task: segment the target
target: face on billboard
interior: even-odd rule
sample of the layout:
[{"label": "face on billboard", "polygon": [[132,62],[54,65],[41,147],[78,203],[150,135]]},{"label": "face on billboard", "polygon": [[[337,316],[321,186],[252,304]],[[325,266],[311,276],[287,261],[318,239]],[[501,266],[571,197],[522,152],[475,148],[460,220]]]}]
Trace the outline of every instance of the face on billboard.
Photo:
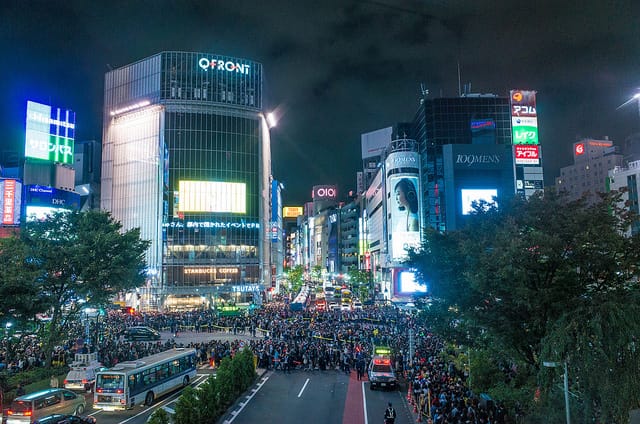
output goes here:
[{"label": "face on billboard", "polygon": [[388,207],[391,218],[390,228],[392,229],[392,246],[394,259],[406,256],[406,247],[417,247],[419,244],[419,233],[420,227],[418,185],[418,180],[417,176],[399,176],[389,178],[389,189],[391,189]]}]

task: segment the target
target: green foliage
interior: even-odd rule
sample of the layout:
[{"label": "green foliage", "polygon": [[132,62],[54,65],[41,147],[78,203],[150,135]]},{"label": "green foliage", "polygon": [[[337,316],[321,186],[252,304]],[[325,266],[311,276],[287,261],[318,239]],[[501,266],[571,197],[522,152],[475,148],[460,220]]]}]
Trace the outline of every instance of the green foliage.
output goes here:
[{"label": "green foliage", "polygon": [[304,280],[304,275],[305,271],[303,266],[297,265],[289,270],[287,274],[287,278],[291,284],[291,288],[294,293],[299,292],[303,284]]},{"label": "green foliage", "polygon": [[169,424],[171,421],[169,414],[162,408],[157,408],[151,416],[148,421],[148,424]]},{"label": "green foliage", "polygon": [[477,383],[488,390],[507,385],[515,392],[527,393],[519,402],[533,410],[540,410],[540,404],[531,404],[538,377],[545,390],[557,383],[557,372],[549,377],[549,370],[540,370],[542,361],[569,361],[572,376],[571,389],[577,392],[585,413],[580,417],[585,421],[594,417],[599,410],[606,420],[619,420],[640,402],[640,380],[635,335],[639,334],[638,311],[638,264],[640,260],[640,236],[624,236],[634,218],[620,209],[620,193],[609,193],[597,204],[588,204],[582,199],[570,202],[552,190],[525,200],[518,197],[501,203],[500,207],[478,208],[463,229],[444,234],[428,231],[421,250],[410,252],[410,263],[430,285],[434,298],[430,307],[421,315],[440,334],[457,342],[485,349],[489,346],[519,364],[517,381],[494,384],[495,374],[479,375]]},{"label": "green foliage", "polygon": [[68,324],[77,319],[83,301],[95,307],[105,306],[116,293],[142,285],[145,277],[144,271],[146,267],[144,257],[148,242],[140,240],[138,229],[122,231],[122,225],[114,220],[108,212],[74,212],[57,212],[45,220],[28,221],[18,238],[3,240],[0,245],[0,273],[3,283],[0,287],[0,314],[20,320],[33,320],[36,313],[49,313],[52,318],[45,338],[44,349],[47,353],[61,340]]},{"label": "green foliage", "polygon": [[371,271],[355,269],[355,267],[348,270],[347,274],[349,278],[349,283],[351,287],[353,295],[359,299],[364,300],[368,299],[372,297],[372,276]]},{"label": "green foliage", "polygon": [[174,423],[177,424],[199,424],[203,422],[202,419],[200,402],[197,391],[190,386],[188,386],[183,391],[176,404],[175,410]]},{"label": "green foliage", "polygon": [[253,383],[256,377],[253,354],[250,349],[246,348],[231,358],[224,358],[218,368],[215,376],[209,377],[207,381],[197,389],[187,388],[180,398],[176,407],[175,424],[182,424],[203,423],[207,424],[216,422],[241,394],[245,392]]}]

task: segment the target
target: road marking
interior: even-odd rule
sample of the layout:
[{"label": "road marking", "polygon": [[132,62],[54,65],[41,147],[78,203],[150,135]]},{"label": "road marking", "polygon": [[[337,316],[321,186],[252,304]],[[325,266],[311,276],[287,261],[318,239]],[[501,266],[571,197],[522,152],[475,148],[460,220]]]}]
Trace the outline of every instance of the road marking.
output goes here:
[{"label": "road marking", "polygon": [[266,382],[269,378],[270,376],[268,375],[262,379],[258,384],[256,389],[254,393],[251,394],[248,398],[247,402],[236,411],[235,410],[231,413],[232,417],[229,419],[224,421],[223,424],[229,424],[235,420],[235,419],[238,415],[261,388]]},{"label": "road marking", "polygon": [[363,407],[364,423],[367,424],[368,424],[367,410],[366,395],[365,384],[363,381],[361,384],[362,389],[363,401]]},{"label": "road marking", "polygon": [[304,384],[297,397],[300,398],[307,385],[310,380],[311,379],[307,378]]}]

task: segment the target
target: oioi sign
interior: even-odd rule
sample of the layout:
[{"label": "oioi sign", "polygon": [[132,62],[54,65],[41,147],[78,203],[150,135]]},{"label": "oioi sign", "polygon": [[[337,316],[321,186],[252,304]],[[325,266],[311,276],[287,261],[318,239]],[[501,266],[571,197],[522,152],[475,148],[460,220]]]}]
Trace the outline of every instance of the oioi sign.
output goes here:
[{"label": "oioi sign", "polygon": [[34,102],[28,100],[27,105],[25,157],[73,165],[75,121],[75,113],[69,110],[65,110]]}]

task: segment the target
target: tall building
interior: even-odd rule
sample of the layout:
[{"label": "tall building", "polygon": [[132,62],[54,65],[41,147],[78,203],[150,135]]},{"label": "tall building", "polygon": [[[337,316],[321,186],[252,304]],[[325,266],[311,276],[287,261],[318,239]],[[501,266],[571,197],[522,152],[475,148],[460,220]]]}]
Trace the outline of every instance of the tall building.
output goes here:
[{"label": "tall building", "polygon": [[631,212],[635,218],[626,234],[629,236],[640,233],[640,219],[636,218],[640,216],[640,205],[639,201],[640,197],[638,182],[640,179],[640,160],[634,161],[628,163],[627,167],[616,166],[608,171],[607,186],[607,190],[623,190],[620,201],[620,206],[623,210],[627,210]]},{"label": "tall building", "polygon": [[107,210],[128,229],[140,227],[142,238],[152,241],[145,255],[148,266],[148,284],[137,297],[141,309],[181,309],[225,303],[260,302],[264,286],[271,283],[271,240],[267,233],[270,221],[270,185],[271,163],[269,131],[263,112],[263,77],[261,64],[249,60],[207,53],[163,52],[108,72],[105,77],[101,202],[101,208]]},{"label": "tall building", "polygon": [[560,176],[556,178],[556,190],[565,192],[572,201],[586,195],[589,201],[597,201],[596,193],[603,193],[607,191],[607,182],[608,172],[617,167],[622,167],[625,162],[624,157],[619,151],[618,147],[614,145],[612,140],[583,139],[573,144],[573,164],[560,169]]},{"label": "tall building", "polygon": [[[460,97],[450,98],[430,98],[426,96],[422,99],[415,117],[413,134],[419,145],[421,170],[420,177],[422,220],[422,227],[431,227],[439,231],[452,230],[464,221],[465,205],[474,200],[489,200],[493,195],[510,197],[515,194],[516,171],[513,159],[507,158],[514,153],[507,154],[495,146],[512,146],[512,111],[510,98],[489,94],[467,94]],[[445,146],[474,145],[473,149],[463,152],[464,147],[452,147],[445,151]],[[503,184],[506,173],[510,175],[511,186]],[[491,174],[485,184],[480,182],[487,172]],[[455,182],[456,175],[467,180]],[[473,170],[465,173],[465,167]],[[474,194],[481,197],[471,199]],[[457,163],[459,159],[466,164]],[[473,182],[474,176],[478,182]]]}]

